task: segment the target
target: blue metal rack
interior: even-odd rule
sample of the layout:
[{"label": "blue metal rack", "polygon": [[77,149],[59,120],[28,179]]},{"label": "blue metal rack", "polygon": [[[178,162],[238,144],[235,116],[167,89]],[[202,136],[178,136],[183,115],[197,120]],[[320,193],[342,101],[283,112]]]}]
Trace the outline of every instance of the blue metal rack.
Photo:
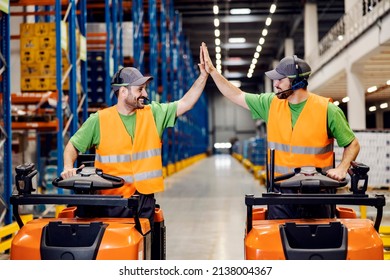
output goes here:
[{"label": "blue metal rack", "polygon": [[[57,99],[56,111],[57,129],[52,131],[52,135],[56,134],[56,157],[57,175],[59,176],[63,168],[63,159],[64,137],[66,133],[74,133],[78,127],[79,111],[83,111],[82,119],[86,119],[87,103],[80,103],[77,91],[77,67],[76,32],[77,28],[83,29],[80,34],[85,34],[85,2],[80,0],[76,6],[76,0],[70,0],[66,2],[60,0],[32,1],[21,0],[16,3],[11,3],[11,6],[23,6],[30,5],[34,6],[34,12],[15,13],[10,9],[9,15],[2,17],[1,39],[2,51],[5,55],[4,66],[9,65],[10,55],[9,45],[10,41],[9,27],[10,17],[15,16],[34,15],[36,22],[55,22],[56,34],[55,38],[57,43],[55,51],[56,57],[56,77]],[[12,127],[10,106],[11,106],[9,75],[10,68],[6,67],[6,71],[2,74],[3,78],[2,87],[3,96],[5,133],[8,137],[4,147],[6,150],[4,160],[4,168],[5,172],[4,181],[5,184],[4,197],[9,207],[9,199],[12,189],[12,162],[11,158],[12,148],[11,143]],[[65,31],[61,28],[61,20],[68,23],[68,36],[69,42],[68,49],[69,51],[68,56],[70,60],[70,68],[63,72],[62,57],[63,50],[60,43],[62,40],[61,32]],[[67,117],[68,122],[65,125],[65,119],[64,110],[62,102],[64,94],[64,82],[66,77],[69,77],[69,89],[67,93],[69,98]],[[41,133],[37,130],[37,153],[38,157],[37,162],[38,170],[42,172],[40,167],[41,137]],[[85,94],[86,74],[81,71],[81,91]],[[86,61],[80,61],[82,70],[86,68]],[[11,221],[12,215],[10,210],[7,216],[7,220]],[[82,95],[80,95],[81,102],[87,99]],[[80,12],[78,17],[76,14],[78,8]]]},{"label": "blue metal rack", "polygon": [[158,84],[159,80],[158,78],[158,74],[159,44],[158,46],[159,40],[159,35],[157,25],[157,4],[155,0],[149,0],[149,23],[150,27],[149,42],[150,47],[149,52],[149,72],[152,76],[156,78],[151,81],[149,85],[149,89],[148,91],[150,95],[151,100],[156,100],[158,92]]},{"label": "blue metal rack", "polygon": [[[161,84],[162,88],[161,97],[161,102],[168,102],[169,78],[169,74],[171,71],[169,60],[171,59],[169,50],[171,49],[167,46],[167,42],[169,42],[169,35],[168,31],[169,17],[167,11],[169,10],[168,5],[168,0],[161,0],[160,26],[160,30],[161,36],[160,35],[161,51]],[[165,131],[162,136],[162,140],[163,144],[162,149],[162,160],[163,166],[167,166],[168,162],[168,133],[169,132]]]},{"label": "blue metal rack", "polygon": [[106,41],[105,62],[105,68],[106,70],[105,75],[106,73],[105,79],[106,83],[105,84],[105,102],[107,106],[111,106],[112,105],[111,94],[111,89],[110,85],[108,81],[110,81],[112,73],[111,68],[112,70],[111,64],[112,60],[111,59],[111,53],[110,49],[111,45],[111,28],[110,30],[111,21],[110,0],[105,0],[105,8],[106,36]]},{"label": "blue metal rack", "polygon": [[[151,99],[163,102],[168,102],[180,99],[191,86],[199,75],[198,66],[194,65],[188,41],[183,33],[180,13],[174,9],[174,0],[161,0],[160,10],[158,11],[156,0],[148,0],[148,16],[144,15],[143,1],[136,0],[132,2],[132,14],[134,26],[134,66],[139,68],[141,72],[147,71],[155,78],[150,85],[149,92]],[[161,140],[163,141],[162,154],[163,166],[171,165],[198,154],[206,153],[208,149],[208,124],[207,101],[203,95],[193,109],[184,116],[178,119],[175,127],[166,129]]]},{"label": "blue metal rack", "polygon": [[[76,28],[81,26],[85,29],[85,17],[76,17],[76,10],[77,8],[75,0],[69,0],[66,14],[62,18],[62,9],[61,0],[55,0],[55,10],[56,38],[57,42],[61,42],[61,21],[68,22],[69,50],[68,54],[70,59],[69,86],[69,90],[68,94],[69,98],[70,115],[68,120],[69,124],[69,132],[71,136],[76,132],[79,126],[79,98],[77,90],[77,61],[76,36]],[[57,86],[58,95],[57,110],[58,127],[57,134],[57,175],[59,176],[63,169],[63,161],[64,137],[68,132],[64,123],[64,116],[62,104],[63,93],[63,84],[64,78],[62,68],[62,53],[61,44],[56,44],[56,64]],[[80,84],[82,85],[81,91],[83,95],[88,91],[82,86],[85,86],[85,80],[82,80]],[[85,5],[80,5],[80,15],[85,15]],[[86,102],[86,96],[82,96],[81,102]],[[81,104],[81,108],[86,108],[86,104]],[[83,67],[86,67],[86,62],[83,62]],[[80,78],[84,79],[87,77],[83,76]]]},{"label": "blue metal rack", "polygon": [[144,17],[143,0],[133,0],[132,3],[132,11],[133,25],[134,47],[134,67],[139,69],[143,74],[144,70],[144,33],[143,35],[144,29]]},{"label": "blue metal rack", "polygon": [[[84,99],[82,105],[82,122],[83,122],[87,119],[88,115],[88,94],[87,71],[87,60],[80,60],[80,67],[81,83],[82,91],[84,94]],[[81,44],[85,44],[83,47],[87,48],[86,47],[86,39],[87,33],[86,27],[87,17],[87,10],[86,1],[78,1],[77,8],[80,12],[78,16],[78,21],[81,37],[82,35],[85,40],[85,42],[80,42]]]},{"label": "blue metal rack", "polygon": [[[184,80],[184,71],[186,71],[185,67],[181,58],[183,57],[183,47],[182,43],[184,38],[183,36],[180,15],[176,10],[174,16],[174,28],[175,32],[174,43],[173,52],[174,50],[173,63],[173,67],[175,75],[175,80],[173,81],[174,87],[173,94],[174,100],[178,100],[183,94]],[[177,124],[174,129],[175,132],[173,136],[172,155],[172,160],[174,163],[178,162],[183,159],[180,156],[180,139],[179,139],[182,128],[182,123],[185,119],[181,118],[177,120]]]},{"label": "blue metal rack", "polygon": [[[102,23],[105,27],[104,38],[105,36],[104,46],[99,45],[98,47],[88,48],[88,59],[90,67],[88,69],[88,75],[90,82],[88,85],[89,97],[88,102],[94,104],[94,107],[112,106],[115,102],[115,97],[111,89],[111,78],[114,74],[124,62],[123,51],[122,26],[124,14],[123,13],[123,0],[106,0],[94,1],[90,0],[86,5],[89,12],[98,14],[96,18],[92,16],[87,16],[87,21],[90,23]],[[100,80],[95,80],[97,76]]]},{"label": "blue metal rack", "polygon": [[[4,192],[2,195],[7,206],[8,210],[5,217],[5,223],[8,224],[12,222],[12,207],[10,204],[10,197],[12,193],[12,149],[11,110],[10,78],[10,67],[9,69],[10,61],[10,14],[0,10],[1,15],[0,22],[1,34],[2,38],[1,42],[0,61],[0,74],[1,78],[0,83],[0,91],[2,94],[2,111],[2,118],[4,127],[0,126],[1,132],[0,145],[0,149],[2,149],[4,154],[3,161]],[[9,5],[8,10],[9,12]]]}]

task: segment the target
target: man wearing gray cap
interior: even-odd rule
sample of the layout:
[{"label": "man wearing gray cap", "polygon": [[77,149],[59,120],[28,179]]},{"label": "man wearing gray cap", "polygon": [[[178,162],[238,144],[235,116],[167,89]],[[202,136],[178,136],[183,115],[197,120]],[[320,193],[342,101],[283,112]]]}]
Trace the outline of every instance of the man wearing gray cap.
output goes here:
[{"label": "man wearing gray cap", "polygon": [[[142,75],[138,69],[131,67],[122,68],[112,77],[111,86],[117,98],[117,104],[101,110],[91,115],[71,138],[65,148],[64,153],[64,169],[60,176],[65,179],[75,175],[77,170],[74,165],[79,153],[84,153],[93,147],[97,150],[94,163],[95,167],[102,169],[104,173],[125,178],[125,185],[120,188],[101,191],[103,194],[120,195],[124,197],[129,197],[137,193],[140,198],[138,213],[142,218],[149,218],[152,229],[155,206],[154,193],[164,191],[161,154],[161,138],[165,128],[174,126],[177,118],[191,109],[200,97],[207,81],[208,74],[205,70],[203,61],[199,64],[200,75],[189,90],[177,101],[166,103],[159,103],[154,101],[147,105],[148,97],[146,86],[154,77]],[[83,215],[90,216],[126,217],[132,215],[127,208],[117,207],[109,207],[105,208],[88,208],[94,213],[85,213],[87,208],[83,209]]]},{"label": "man wearing gray cap", "polygon": [[[295,167],[312,166],[322,168],[330,178],[342,181],[345,177],[352,161],[356,159],[360,149],[359,143],[350,127],[342,110],[332,103],[330,99],[312,93],[307,90],[308,80],[311,73],[311,68],[305,61],[294,55],[283,58],[275,68],[265,73],[272,81],[276,92],[259,94],[252,94],[243,92],[228,81],[215,69],[209,56],[206,44],[202,43],[201,47],[206,69],[223,95],[235,103],[251,111],[252,117],[256,119],[263,119],[267,124],[267,143],[269,149],[275,149],[275,175],[285,174],[294,171]],[[293,207],[280,207],[276,205],[269,208],[268,218],[272,219],[283,218],[298,218],[299,212]],[[333,148],[334,138],[340,147],[344,147],[343,155],[340,163],[334,168],[333,163]],[[317,211],[314,216],[326,217],[330,214],[328,209]]]}]

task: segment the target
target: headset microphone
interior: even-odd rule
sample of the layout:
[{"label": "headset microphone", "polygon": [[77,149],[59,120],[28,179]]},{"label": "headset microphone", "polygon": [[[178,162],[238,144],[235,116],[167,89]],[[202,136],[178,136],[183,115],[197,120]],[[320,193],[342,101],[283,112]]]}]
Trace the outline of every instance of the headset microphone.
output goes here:
[{"label": "headset microphone", "polygon": [[150,101],[148,97],[141,97],[138,99],[143,99],[144,100],[143,104],[144,102],[144,105],[146,105],[150,104]]},{"label": "headset microphone", "polygon": [[283,93],[293,90],[294,89],[290,88],[289,89],[281,91],[277,93],[274,94],[277,96]]},{"label": "headset microphone", "polygon": [[[289,89],[281,91],[277,93],[275,93],[276,96],[281,99],[285,99],[292,94],[292,91],[294,91],[298,89],[303,88],[308,85],[306,80],[303,80],[291,86]],[[283,95],[284,93],[288,93],[284,96]],[[282,95],[280,98],[279,96],[282,94]]]}]

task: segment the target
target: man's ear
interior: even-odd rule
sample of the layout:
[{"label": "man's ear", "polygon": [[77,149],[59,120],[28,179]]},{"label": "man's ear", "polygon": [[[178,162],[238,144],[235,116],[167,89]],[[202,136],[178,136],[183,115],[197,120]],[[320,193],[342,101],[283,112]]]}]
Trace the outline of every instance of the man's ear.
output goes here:
[{"label": "man's ear", "polygon": [[121,88],[120,86],[119,93],[120,95],[125,94],[126,90],[126,88],[122,86]]}]

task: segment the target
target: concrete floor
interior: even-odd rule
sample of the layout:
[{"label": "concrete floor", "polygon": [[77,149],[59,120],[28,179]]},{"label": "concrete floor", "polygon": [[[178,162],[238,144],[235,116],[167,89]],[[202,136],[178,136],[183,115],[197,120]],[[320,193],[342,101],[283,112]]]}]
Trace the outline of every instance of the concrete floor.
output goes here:
[{"label": "concrete floor", "polygon": [[244,234],[246,215],[245,194],[251,194],[260,195],[265,189],[237,160],[228,155],[218,155],[204,159],[165,179],[166,187],[165,192],[156,194],[156,199],[163,210],[167,229],[167,259],[174,260],[242,260],[244,256]]}]

